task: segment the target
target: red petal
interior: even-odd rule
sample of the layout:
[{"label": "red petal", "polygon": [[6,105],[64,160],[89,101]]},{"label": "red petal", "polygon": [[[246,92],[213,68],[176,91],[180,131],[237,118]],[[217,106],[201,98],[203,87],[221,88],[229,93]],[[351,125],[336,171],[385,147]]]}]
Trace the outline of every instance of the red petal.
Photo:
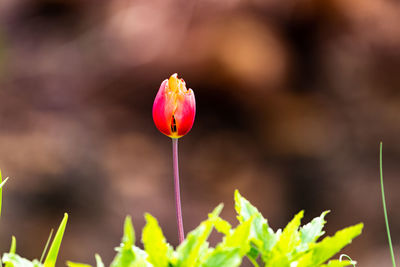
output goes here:
[{"label": "red petal", "polygon": [[176,121],[176,122],[178,133],[177,132],[178,137],[180,137],[188,133],[191,129],[193,125],[196,111],[195,97],[193,92],[190,88],[185,94],[184,92],[184,96],[181,101],[180,99],[178,102],[177,108],[174,114]]},{"label": "red petal", "polygon": [[171,123],[173,112],[173,105],[171,105],[171,100],[168,96],[167,91],[168,80],[166,78],[162,83],[154,101],[152,115],[153,113],[153,119],[155,124],[159,131],[170,137],[173,134],[171,130]]}]

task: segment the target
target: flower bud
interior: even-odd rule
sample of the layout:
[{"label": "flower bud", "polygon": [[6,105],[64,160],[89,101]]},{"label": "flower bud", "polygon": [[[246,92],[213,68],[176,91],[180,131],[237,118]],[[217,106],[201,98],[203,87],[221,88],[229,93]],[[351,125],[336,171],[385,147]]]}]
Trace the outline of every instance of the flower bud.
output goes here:
[{"label": "flower bud", "polygon": [[189,132],[193,124],[195,116],[195,97],[192,89],[186,89],[186,85],[183,79],[179,79],[176,73],[170,76],[170,78],[163,81],[155,98],[153,106],[153,119],[156,126],[162,133],[172,138],[180,138]]}]

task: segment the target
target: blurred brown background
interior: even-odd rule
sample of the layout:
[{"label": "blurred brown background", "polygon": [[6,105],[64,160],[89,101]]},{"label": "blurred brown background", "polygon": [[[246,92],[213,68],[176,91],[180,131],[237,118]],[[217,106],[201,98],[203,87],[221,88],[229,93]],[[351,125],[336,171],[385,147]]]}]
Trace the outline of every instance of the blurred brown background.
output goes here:
[{"label": "blurred brown background", "polygon": [[[113,248],[119,244],[125,215],[132,214],[136,231],[140,232],[144,224],[143,214],[147,211],[157,217],[170,244],[177,245],[170,140],[156,130],[151,117],[152,102],[162,80],[176,71],[196,93],[197,115],[192,131],[180,141],[181,183],[185,229],[192,230],[220,201],[225,203],[224,217],[234,224],[233,192],[236,188],[260,209],[274,229],[281,228],[299,210],[306,209],[305,223],[329,208],[327,232],[332,235],[336,230],[361,221],[365,223],[364,233],[345,251],[363,267],[391,266],[381,204],[378,171],[378,143],[384,140],[384,168],[387,198],[395,250],[399,257],[400,223],[399,196],[400,152],[400,2],[393,0],[241,0],[196,0],[192,1],[154,0],[0,0],[0,165],[4,176],[11,177],[5,188],[3,210],[0,227],[0,252],[8,250],[12,233],[17,237],[17,251],[29,258],[39,258],[51,228],[57,227],[65,211],[71,214],[57,266],[64,266],[66,259],[93,263],[96,251],[108,265],[115,254]],[[219,236],[212,236],[213,244]]]}]

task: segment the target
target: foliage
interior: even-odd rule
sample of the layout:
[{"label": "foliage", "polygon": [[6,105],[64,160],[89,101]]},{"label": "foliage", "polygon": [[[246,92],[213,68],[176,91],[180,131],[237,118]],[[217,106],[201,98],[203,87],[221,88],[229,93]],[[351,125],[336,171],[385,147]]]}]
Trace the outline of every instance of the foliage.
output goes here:
[{"label": "foliage", "polygon": [[[135,245],[136,237],[131,218],[127,216],[125,220],[123,237],[120,246],[116,248],[117,254],[109,267],[239,267],[245,256],[257,267],[261,266],[270,267],[339,267],[353,265],[353,261],[343,260],[328,260],[361,233],[363,224],[351,226],[339,231],[333,237],[326,237],[318,243],[318,239],[326,233],[322,230],[326,222],[324,218],[329,211],[322,212],[321,216],[315,218],[308,224],[301,226],[301,221],[304,211],[298,212],[283,230],[272,231],[263,215],[253,205],[236,191],[235,196],[235,207],[239,224],[235,229],[226,221],[219,216],[223,206],[219,205],[197,228],[190,232],[185,240],[175,249],[167,243],[162,231],[156,219],[149,214],[145,214],[146,223],[142,235],[143,250]],[[42,262],[51,238],[51,234],[43,252],[41,259],[31,261],[16,254],[16,240],[13,235],[9,253],[4,253],[2,259],[5,267],[55,267],[58,254],[69,215],[65,213],[64,217],[51,244],[44,262]],[[223,240],[214,248],[209,246],[208,238],[214,228],[224,235]],[[67,266],[72,267],[91,267],[91,265],[68,261]],[[96,267],[104,267],[101,257],[95,254]],[[2,188],[6,181],[2,182],[0,172],[0,209]]]},{"label": "foliage", "polygon": [[[50,249],[44,262],[34,259],[32,262],[16,254],[16,240],[13,235],[10,249],[8,253],[4,253],[1,260],[5,267],[55,267],[56,262],[61,243],[65,230],[69,214],[65,213],[62,221],[61,222],[54,239],[51,244]],[[1,212],[2,196],[2,189],[8,178],[2,181],[1,170],[0,172],[0,210]],[[43,253],[45,255],[47,247],[47,243]],[[48,242],[49,244],[50,237]]]},{"label": "foliage", "polygon": [[[253,205],[236,191],[235,196],[235,207],[239,224],[235,229],[226,221],[219,217],[223,205],[218,206],[197,228],[190,232],[184,242],[174,250],[172,246],[168,244],[157,221],[153,216],[145,214],[146,222],[142,235],[143,250],[135,245],[136,238],[131,218],[127,216],[124,226],[124,232],[121,245],[116,248],[117,254],[112,262],[110,267],[238,267],[245,256],[257,267],[261,266],[270,267],[333,267],[350,266],[354,262],[345,260],[329,260],[353,239],[361,233],[364,224],[358,224],[339,231],[332,237],[326,237],[318,242],[319,238],[324,235],[323,227],[326,222],[324,218],[328,212],[326,211],[306,225],[301,226],[301,220],[303,216],[303,210],[296,215],[283,230],[272,231],[262,214]],[[214,248],[210,247],[207,240],[213,228],[224,235],[223,240]],[[68,262],[68,267],[86,267],[91,266],[85,264]],[[99,255],[95,255],[97,267],[104,267]]]},{"label": "foliage", "polygon": [[2,261],[5,265],[5,267],[55,267],[56,262],[61,243],[66,226],[68,218],[68,214],[66,212],[62,221],[58,229],[46,258],[43,263],[36,259],[30,261],[16,254],[16,240],[13,235],[12,240],[11,247],[9,253],[3,253]]}]

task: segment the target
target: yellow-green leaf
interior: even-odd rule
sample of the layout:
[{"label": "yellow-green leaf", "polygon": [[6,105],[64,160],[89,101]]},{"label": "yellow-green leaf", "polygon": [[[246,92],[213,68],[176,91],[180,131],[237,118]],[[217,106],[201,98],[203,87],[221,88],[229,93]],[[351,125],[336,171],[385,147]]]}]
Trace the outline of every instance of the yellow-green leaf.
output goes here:
[{"label": "yellow-green leaf", "polygon": [[157,221],[154,217],[149,214],[145,214],[146,221],[147,221],[146,225],[143,230],[142,238],[142,242],[147,253],[149,262],[158,267],[169,267],[169,256],[172,255],[172,248],[168,245],[160,227]]},{"label": "yellow-green leaf", "polygon": [[65,212],[62,222],[61,222],[53,241],[46,258],[43,265],[45,267],[55,267],[56,262],[58,254],[61,244],[63,236],[66,226],[68,218],[68,214],[66,213]]}]

